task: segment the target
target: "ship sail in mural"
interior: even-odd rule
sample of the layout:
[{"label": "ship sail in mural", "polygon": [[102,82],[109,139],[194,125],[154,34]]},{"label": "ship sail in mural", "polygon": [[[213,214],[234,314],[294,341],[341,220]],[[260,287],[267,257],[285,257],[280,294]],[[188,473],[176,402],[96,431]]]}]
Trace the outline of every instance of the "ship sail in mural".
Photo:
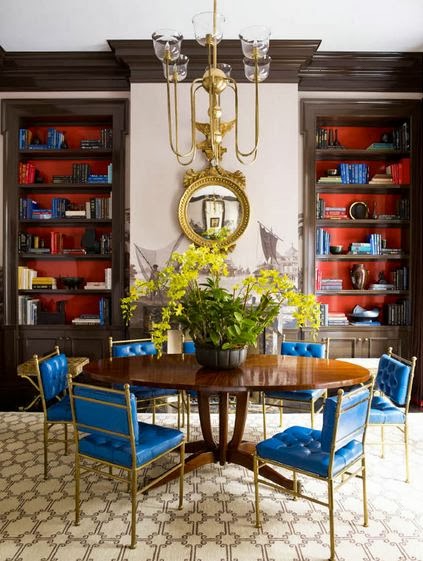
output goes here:
[{"label": "ship sail in mural", "polygon": [[290,247],[284,249],[284,240],[280,237],[270,228],[258,221],[260,234],[261,245],[264,256],[265,262],[258,267],[263,268],[275,269],[286,275],[297,284],[298,280],[299,267],[298,258],[298,251],[292,243]]}]

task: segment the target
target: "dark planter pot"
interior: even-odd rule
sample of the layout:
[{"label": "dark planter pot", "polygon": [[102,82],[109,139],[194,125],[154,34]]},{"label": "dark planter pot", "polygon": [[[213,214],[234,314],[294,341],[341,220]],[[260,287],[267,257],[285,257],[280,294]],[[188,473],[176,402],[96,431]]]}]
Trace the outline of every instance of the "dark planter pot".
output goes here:
[{"label": "dark planter pot", "polygon": [[196,346],[196,359],[202,366],[221,369],[233,369],[238,367],[246,360],[247,354],[247,348],[222,350],[208,347],[200,347]]}]

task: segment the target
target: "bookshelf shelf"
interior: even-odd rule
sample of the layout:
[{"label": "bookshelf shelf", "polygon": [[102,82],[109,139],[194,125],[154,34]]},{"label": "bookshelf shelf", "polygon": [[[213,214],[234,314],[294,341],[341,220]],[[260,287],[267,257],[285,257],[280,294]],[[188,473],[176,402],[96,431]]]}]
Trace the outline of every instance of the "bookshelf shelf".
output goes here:
[{"label": "bookshelf shelf", "polygon": [[75,183],[64,183],[23,184],[17,184],[17,188],[24,192],[26,191],[34,193],[67,193],[71,192],[86,193],[110,193],[112,189],[112,185],[108,183],[81,183],[79,184]]},{"label": "bookshelf shelf", "polygon": [[314,293],[319,296],[368,296],[372,297],[381,296],[385,296],[389,295],[394,296],[405,296],[409,294],[409,291],[391,290],[334,290],[318,290]]},{"label": "bookshelf shelf", "polygon": [[342,255],[316,255],[315,257],[316,261],[327,261],[338,262],[349,261],[373,261],[377,262],[382,261],[395,261],[408,260],[410,256],[406,255],[384,255],[354,254],[346,254]]},{"label": "bookshelf shelf", "polygon": [[79,289],[75,290],[69,289],[32,289],[24,290],[20,289],[17,294],[24,295],[43,294],[52,296],[57,295],[75,295],[82,296],[101,295],[111,295],[111,289]]},{"label": "bookshelf shelf", "polygon": [[335,160],[340,161],[361,159],[360,160],[391,160],[410,157],[410,153],[408,151],[388,150],[370,150],[348,149],[316,149],[316,155],[315,153],[316,160]]},{"label": "bookshelf shelf", "polygon": [[45,227],[57,226],[64,227],[73,227],[77,226],[79,227],[89,225],[106,225],[110,226],[112,223],[112,219],[88,219],[67,218],[63,219],[21,219],[19,224],[28,226]]},{"label": "bookshelf shelf", "polygon": [[401,191],[407,192],[411,185],[397,184],[335,184],[337,185],[332,184],[318,183],[316,186],[316,192],[319,193],[345,194],[366,193],[372,194],[379,193],[383,194],[394,193]]},{"label": "bookshelf shelf", "polygon": [[104,150],[100,149],[92,150],[82,150],[66,149],[58,150],[38,149],[33,150],[27,149],[29,150],[19,150],[19,156],[24,159],[35,159],[33,160],[47,159],[51,160],[56,159],[61,159],[65,160],[72,159],[83,159],[85,160],[102,159],[113,156],[112,150]]},{"label": "bookshelf shelf", "polygon": [[339,219],[333,218],[331,219],[320,219],[316,220],[316,225],[322,227],[339,228],[337,227],[346,228],[396,228],[399,226],[409,226],[410,222],[409,220],[392,219],[387,220],[373,219]]},{"label": "bookshelf shelf", "polygon": [[26,253],[20,253],[18,258],[23,259],[33,260],[35,259],[39,261],[69,261],[69,259],[76,261],[109,260],[109,262],[112,258],[112,254],[89,254],[85,255],[63,254],[48,254]]}]

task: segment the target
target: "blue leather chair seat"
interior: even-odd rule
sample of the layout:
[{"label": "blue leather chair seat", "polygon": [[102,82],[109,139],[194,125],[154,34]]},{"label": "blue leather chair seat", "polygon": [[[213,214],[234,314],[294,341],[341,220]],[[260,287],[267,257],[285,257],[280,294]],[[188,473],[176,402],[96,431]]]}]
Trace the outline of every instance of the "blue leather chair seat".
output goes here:
[{"label": "blue leather chair seat", "polygon": [[[183,440],[184,436],[179,430],[138,422],[139,435],[138,440],[135,444],[136,450],[136,465],[138,467],[152,460],[156,457],[175,447]],[[132,467],[132,458],[130,442],[107,437],[98,433],[94,433],[81,438],[79,444],[79,450],[81,454],[107,461],[115,464]]]},{"label": "blue leather chair seat", "polygon": [[54,403],[47,408],[47,421],[64,422],[72,422],[72,414],[69,396],[67,394],[62,400]]},{"label": "blue leather chair seat", "polygon": [[[330,453],[321,451],[321,431],[299,426],[295,426],[289,428],[282,433],[276,435],[271,438],[261,442],[257,446],[257,453],[261,458],[275,461],[285,465],[291,466],[297,469],[301,469],[322,476],[327,476],[330,459]],[[363,451],[361,442],[354,440],[338,450],[335,454],[333,468],[334,475],[361,455]]]},{"label": "blue leather chair seat", "polygon": [[270,391],[266,392],[266,397],[274,399],[280,399],[304,401],[310,401],[313,399],[317,399],[325,394],[326,390],[318,389],[313,389],[311,390],[304,390],[282,391]]},{"label": "blue leather chair seat", "polygon": [[372,400],[369,419],[369,424],[403,424],[405,421],[405,412],[397,407],[387,398],[383,396],[374,396]]}]

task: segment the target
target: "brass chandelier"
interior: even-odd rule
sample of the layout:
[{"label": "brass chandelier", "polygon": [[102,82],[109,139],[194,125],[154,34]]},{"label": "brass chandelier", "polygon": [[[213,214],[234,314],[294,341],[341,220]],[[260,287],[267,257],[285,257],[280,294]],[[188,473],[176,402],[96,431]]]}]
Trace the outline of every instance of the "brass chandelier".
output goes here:
[{"label": "brass chandelier", "polygon": [[[213,12],[203,12],[195,15],[192,20],[194,28],[195,39],[199,44],[208,48],[208,64],[202,77],[193,80],[190,90],[191,130],[191,147],[186,153],[181,152],[179,146],[178,83],[186,78],[189,58],[181,53],[182,35],[176,31],[168,29],[159,30],[152,34],[155,54],[162,63],[167,85],[167,103],[169,138],[171,148],[180,164],[189,165],[194,159],[198,148],[202,150],[212,165],[217,167],[227,149],[222,146],[223,136],[234,127],[235,131],[235,151],[237,159],[243,164],[253,163],[256,158],[259,138],[259,96],[258,85],[268,77],[270,68],[270,59],[268,55],[270,32],[268,28],[263,26],[254,26],[243,29],[239,36],[244,57],[244,69],[246,78],[255,84],[254,144],[252,149],[243,153],[239,147],[239,107],[237,82],[230,76],[231,65],[218,62],[217,47],[222,38],[222,28],[225,18],[217,12],[217,0],[213,0]],[[234,119],[227,121],[222,121],[221,94],[227,87],[233,91],[234,107]],[[200,91],[208,93],[208,123],[196,122],[196,98]],[[207,138],[197,143],[196,136],[197,129]]]}]

